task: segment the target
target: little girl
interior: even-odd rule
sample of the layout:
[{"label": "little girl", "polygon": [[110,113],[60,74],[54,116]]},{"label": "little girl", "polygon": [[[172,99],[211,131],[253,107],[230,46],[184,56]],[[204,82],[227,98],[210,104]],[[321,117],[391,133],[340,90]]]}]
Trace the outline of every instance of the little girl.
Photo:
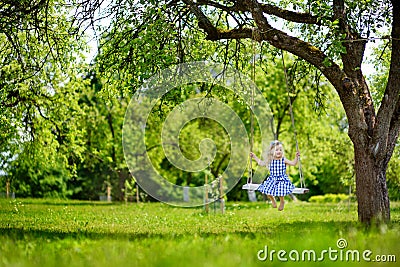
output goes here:
[{"label": "little girl", "polygon": [[295,160],[292,161],[285,158],[283,151],[282,143],[276,140],[276,141],[271,142],[267,157],[267,161],[262,161],[252,152],[250,152],[250,157],[255,159],[259,166],[268,166],[270,174],[270,176],[259,186],[257,190],[264,194],[266,194],[272,203],[272,207],[276,208],[277,206],[275,199],[275,196],[279,196],[280,200],[280,204],[278,210],[281,211],[284,209],[284,196],[291,194],[294,188],[295,188],[289,179],[286,173],[286,165],[295,166],[298,162],[300,155],[301,154],[297,151]]}]

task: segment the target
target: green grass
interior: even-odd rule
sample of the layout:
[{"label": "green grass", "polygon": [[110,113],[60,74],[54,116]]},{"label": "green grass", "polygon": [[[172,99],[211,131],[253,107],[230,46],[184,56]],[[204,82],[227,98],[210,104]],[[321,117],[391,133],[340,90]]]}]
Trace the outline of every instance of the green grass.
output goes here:
[{"label": "green grass", "polygon": [[[397,266],[393,260],[400,261],[400,203],[392,203],[392,220],[391,224],[367,230],[357,223],[357,213],[354,203],[349,207],[347,203],[331,204],[321,204],[301,202],[289,202],[282,213],[263,203],[228,203],[224,215],[212,208],[207,215],[202,208],[179,208],[160,203],[123,204],[79,201],[43,200],[24,199],[10,200],[0,199],[0,266],[149,266],[277,266],[285,264],[289,266]],[[362,256],[363,251],[370,250],[372,254],[368,257],[373,260],[377,255],[388,256],[392,262],[381,263],[351,260],[346,262],[345,253],[350,250],[358,250]],[[257,253],[266,247],[270,256],[271,250],[285,250],[288,262],[279,261],[276,252],[264,261],[258,260]],[[341,250],[337,246],[338,238],[344,238],[347,242],[347,247]],[[316,252],[316,261],[307,258],[309,249]],[[289,252],[294,258],[296,250],[299,254],[299,261],[289,260]],[[337,250],[330,259],[328,253],[320,254],[325,250]],[[301,255],[305,251],[306,260],[302,260]],[[259,255],[265,256],[264,250]],[[333,260],[336,253],[338,258]]]}]

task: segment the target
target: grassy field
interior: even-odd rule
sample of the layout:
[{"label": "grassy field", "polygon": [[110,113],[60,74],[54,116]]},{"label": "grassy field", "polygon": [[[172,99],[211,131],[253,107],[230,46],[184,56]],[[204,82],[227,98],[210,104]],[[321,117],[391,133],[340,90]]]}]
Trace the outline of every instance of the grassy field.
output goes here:
[{"label": "grassy field", "polygon": [[214,266],[336,266],[397,266],[400,259],[400,203],[392,203],[392,224],[367,230],[357,223],[356,204],[314,204],[303,202],[289,202],[282,213],[263,203],[228,203],[224,215],[212,208],[208,214],[201,208],[179,208],[160,203],[129,204],[96,202],[22,199],[10,200],[0,199],[0,266],[97,266]]}]

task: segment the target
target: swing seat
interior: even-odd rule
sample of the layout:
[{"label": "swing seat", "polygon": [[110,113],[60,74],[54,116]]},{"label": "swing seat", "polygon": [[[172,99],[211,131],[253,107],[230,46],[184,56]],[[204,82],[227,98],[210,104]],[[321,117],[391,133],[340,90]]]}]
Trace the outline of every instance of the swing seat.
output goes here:
[{"label": "swing seat", "polygon": [[309,192],[309,189],[305,188],[293,188],[295,189],[291,192],[294,194],[305,194]]},{"label": "swing seat", "polygon": [[[246,190],[250,190],[255,191],[260,185],[261,184],[247,183],[242,186],[242,189]],[[305,188],[296,188],[291,192],[294,194],[305,194],[309,192],[309,189]]]},{"label": "swing seat", "polygon": [[247,183],[243,185],[242,188],[242,189],[255,191],[259,186],[260,184]]}]

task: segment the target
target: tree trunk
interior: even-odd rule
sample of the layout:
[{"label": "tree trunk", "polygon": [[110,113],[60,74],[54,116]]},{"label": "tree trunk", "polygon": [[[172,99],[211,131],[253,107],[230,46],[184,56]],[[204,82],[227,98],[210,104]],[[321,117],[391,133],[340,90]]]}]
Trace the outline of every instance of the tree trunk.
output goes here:
[{"label": "tree trunk", "polygon": [[390,219],[390,205],[386,183],[386,171],[387,165],[383,166],[377,163],[369,149],[365,147],[365,144],[354,144],[356,181],[356,193],[358,204],[358,213],[359,221],[368,225],[374,222],[378,223],[383,222],[388,222]]}]

